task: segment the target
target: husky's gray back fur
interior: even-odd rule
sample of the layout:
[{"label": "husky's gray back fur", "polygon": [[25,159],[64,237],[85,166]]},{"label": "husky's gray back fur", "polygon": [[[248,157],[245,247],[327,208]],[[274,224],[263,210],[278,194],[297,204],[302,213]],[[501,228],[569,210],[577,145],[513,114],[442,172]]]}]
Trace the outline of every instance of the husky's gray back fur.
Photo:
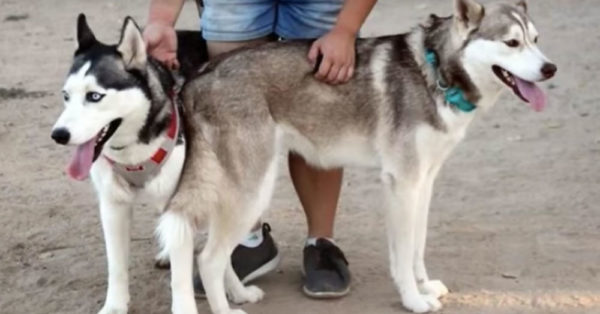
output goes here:
[{"label": "husky's gray back fur", "polygon": [[[356,48],[357,58],[355,76],[347,84],[332,86],[319,82],[312,77],[313,66],[305,60],[310,42],[270,43],[255,49],[243,50],[225,58],[212,61],[196,80],[189,82],[184,91],[190,120],[203,114],[202,121],[217,125],[227,121],[228,111],[251,115],[263,110],[276,122],[283,122],[293,126],[310,138],[313,125],[319,126],[316,142],[326,139],[330,141],[347,131],[360,129],[362,134],[374,134],[379,113],[384,113],[390,120],[392,128],[398,129],[424,123],[442,131],[445,127],[437,112],[437,107],[433,97],[437,87],[424,60],[424,52],[428,49],[435,50],[439,58],[440,74],[449,85],[459,87],[470,102],[477,103],[481,97],[480,92],[471,80],[462,65],[461,54],[470,41],[479,38],[494,39],[504,33],[515,21],[513,14],[518,14],[524,21],[528,21],[528,16],[514,6],[504,5],[490,5],[486,10],[486,15],[479,27],[471,32],[462,46],[456,47],[452,40],[453,18],[432,15],[427,22],[407,34],[370,39],[358,40]],[[373,62],[380,62],[386,86],[383,95],[373,85],[374,76],[382,74],[373,72]],[[243,127],[253,129],[263,125],[243,125]]]},{"label": "husky's gray back fur", "polygon": [[[239,132],[252,137],[255,132],[268,128],[271,135],[277,123],[293,128],[304,136],[316,147],[325,148],[349,135],[371,139],[381,132],[397,137],[403,134],[402,130],[425,122],[438,130],[445,127],[438,115],[436,105],[432,95],[436,83],[427,80],[421,66],[416,62],[423,56],[415,56],[408,42],[408,34],[375,39],[359,40],[357,44],[357,62],[354,78],[346,84],[335,86],[324,84],[313,78],[313,66],[305,60],[310,43],[306,42],[275,43],[267,44],[255,49],[240,52],[223,60],[215,61],[196,79],[188,83],[183,90],[187,117],[192,127],[201,130],[202,135],[192,145],[205,145],[204,141],[217,140],[209,134],[220,133],[214,137],[224,136],[223,132]],[[225,171],[248,170],[248,165],[235,165],[224,159],[222,166]],[[386,87],[380,91],[374,83],[378,76]],[[318,165],[329,166],[326,162],[314,160]],[[217,157],[229,155],[217,153]],[[423,33],[428,30],[416,30]]]}]

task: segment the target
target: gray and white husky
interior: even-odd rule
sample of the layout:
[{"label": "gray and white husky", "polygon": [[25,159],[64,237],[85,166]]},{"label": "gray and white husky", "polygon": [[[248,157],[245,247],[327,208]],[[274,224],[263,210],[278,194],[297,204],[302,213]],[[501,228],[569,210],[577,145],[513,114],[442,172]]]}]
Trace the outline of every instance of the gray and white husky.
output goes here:
[{"label": "gray and white husky", "polygon": [[[391,272],[403,305],[415,313],[441,309],[439,297],[449,292],[443,283],[429,278],[424,261],[427,219],[434,180],[445,159],[462,138],[473,119],[491,107],[506,88],[538,111],[545,107],[546,97],[535,83],[553,77],[557,68],[537,48],[538,33],[530,19],[524,2],[515,5],[499,4],[484,6],[473,0],[454,0],[454,16],[443,18],[432,15],[427,22],[406,34],[357,41],[356,75],[348,84],[332,86],[313,79],[314,66],[307,61],[308,42],[278,42],[240,51],[209,63],[197,77],[187,82],[182,91],[184,106],[186,145],[175,146],[163,165],[133,184],[121,165],[143,166],[164,143],[170,129],[167,121],[173,109],[155,62],[147,57],[140,31],[130,19],[126,21],[121,42],[110,53],[85,47],[91,33],[85,26],[80,30],[78,55],[64,88],[66,109],[54,128],[61,143],[79,145],[71,174],[77,177],[90,171],[99,195],[109,263],[108,295],[102,313],[125,313],[128,301],[127,280],[128,207],[136,198],[152,198],[163,211],[157,231],[164,253],[169,255],[171,264],[172,312],[177,313],[197,313],[192,284],[193,236],[205,222],[209,238],[198,260],[200,272],[210,306],[214,313],[244,313],[230,308],[226,295],[235,303],[255,302],[263,298],[263,292],[255,286],[243,286],[230,265],[230,254],[268,206],[276,177],[278,157],[291,151],[302,156],[311,164],[324,168],[354,165],[379,168],[388,205],[386,210]],[[147,125],[164,125],[159,128],[146,132]],[[129,81],[147,83],[143,89]],[[110,63],[110,71],[104,71],[105,63]]]}]

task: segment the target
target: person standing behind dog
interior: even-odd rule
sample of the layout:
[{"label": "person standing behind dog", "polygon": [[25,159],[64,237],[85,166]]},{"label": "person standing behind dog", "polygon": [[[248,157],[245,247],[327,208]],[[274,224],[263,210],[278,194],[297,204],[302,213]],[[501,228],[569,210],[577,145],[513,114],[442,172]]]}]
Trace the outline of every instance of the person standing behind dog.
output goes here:
[{"label": "person standing behind dog", "polygon": [[[359,30],[377,0],[205,0],[201,18],[202,33],[206,40],[210,58],[241,47],[255,45],[269,41],[273,34],[287,40],[316,39],[310,49],[307,57],[318,69],[315,74],[315,78],[331,84],[341,84],[349,80],[353,75],[355,59],[355,40]],[[303,158],[294,154],[289,154],[289,168],[293,183],[306,215],[308,227],[308,236],[304,250],[303,267],[305,274],[303,292],[310,297],[321,298],[342,297],[350,291],[350,275],[345,257],[333,240],[334,221],[343,173],[342,169],[328,170],[317,169],[307,164]],[[152,0],[147,25],[143,33],[149,54],[175,70],[179,65],[176,57],[177,41],[174,26],[185,0]],[[276,268],[279,260],[279,252],[271,236],[268,224],[259,225],[232,253],[232,267],[244,283],[263,275]],[[205,294],[199,277],[195,276],[195,289],[197,294]]]}]

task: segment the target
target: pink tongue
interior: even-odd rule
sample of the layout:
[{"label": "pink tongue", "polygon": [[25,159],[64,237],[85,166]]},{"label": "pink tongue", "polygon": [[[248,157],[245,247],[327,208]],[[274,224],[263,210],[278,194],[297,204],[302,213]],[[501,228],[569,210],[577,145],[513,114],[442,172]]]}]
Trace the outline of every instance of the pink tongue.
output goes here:
[{"label": "pink tongue", "polygon": [[89,141],[76,147],[76,151],[68,167],[67,171],[69,175],[74,179],[79,180],[83,180],[87,178],[89,174],[93,161],[94,150],[96,139],[95,137]]},{"label": "pink tongue", "polygon": [[533,109],[538,112],[542,111],[546,105],[546,96],[542,90],[534,83],[526,81],[514,76],[515,82],[516,80],[518,90],[524,98],[528,100]]}]

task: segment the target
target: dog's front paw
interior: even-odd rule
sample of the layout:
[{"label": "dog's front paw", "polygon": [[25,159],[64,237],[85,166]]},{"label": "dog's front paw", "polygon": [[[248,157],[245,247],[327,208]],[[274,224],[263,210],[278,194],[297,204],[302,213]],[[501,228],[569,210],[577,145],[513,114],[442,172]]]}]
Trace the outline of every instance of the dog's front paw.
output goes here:
[{"label": "dog's front paw", "polygon": [[448,288],[439,280],[429,280],[419,284],[419,289],[422,294],[433,296],[433,297],[438,298],[445,295],[449,292]]},{"label": "dog's front paw", "polygon": [[253,285],[251,286],[244,287],[244,289],[231,294],[231,301],[237,304],[250,303],[255,303],[263,299],[265,293],[261,289]]},{"label": "dog's front paw", "polygon": [[174,292],[173,296],[172,307],[171,309],[173,314],[198,314],[195,298],[194,298],[192,293],[191,295],[185,294],[175,294]]},{"label": "dog's front paw", "polygon": [[442,307],[441,303],[439,302],[437,298],[429,295],[424,295],[418,294],[410,297],[402,298],[402,303],[405,308],[415,313],[424,313],[437,311],[441,309]]},{"label": "dog's front paw", "polygon": [[127,314],[127,307],[117,307],[112,305],[106,304],[105,304],[102,309],[97,313],[100,314]]}]

